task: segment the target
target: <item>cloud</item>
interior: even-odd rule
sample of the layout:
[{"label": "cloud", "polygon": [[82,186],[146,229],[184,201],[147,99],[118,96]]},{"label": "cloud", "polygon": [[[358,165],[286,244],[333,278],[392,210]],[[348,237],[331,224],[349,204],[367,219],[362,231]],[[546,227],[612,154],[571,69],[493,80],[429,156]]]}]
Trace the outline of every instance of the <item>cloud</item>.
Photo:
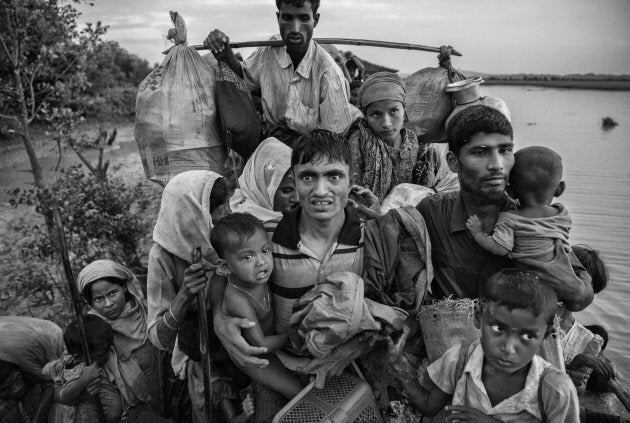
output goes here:
[{"label": "cloud", "polygon": [[[630,0],[607,0],[605,4],[590,0],[531,0],[519,2],[495,0],[478,0],[474,2],[455,0],[323,0],[320,8],[321,20],[315,32],[316,37],[362,38],[413,43],[435,46],[451,44],[463,52],[465,57],[454,59],[456,66],[467,69],[498,73],[538,72],[543,73],[630,73]],[[152,62],[161,59],[161,51],[165,45],[165,35],[171,26],[168,9],[176,8],[186,21],[189,43],[201,43],[211,29],[220,28],[234,41],[265,39],[278,32],[275,17],[275,2],[271,0],[189,0],[177,4],[170,0],[96,0],[94,8],[80,4],[83,22],[100,20],[111,27],[107,38],[118,40],[122,46]],[[435,54],[372,48],[351,48],[368,60],[410,72],[437,64]]]}]

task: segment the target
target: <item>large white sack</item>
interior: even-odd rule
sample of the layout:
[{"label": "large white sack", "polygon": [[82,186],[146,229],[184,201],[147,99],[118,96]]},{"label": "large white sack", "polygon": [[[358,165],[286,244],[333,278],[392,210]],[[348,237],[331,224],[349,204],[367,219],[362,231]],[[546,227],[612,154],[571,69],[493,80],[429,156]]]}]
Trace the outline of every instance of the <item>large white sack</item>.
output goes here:
[{"label": "large white sack", "polygon": [[135,137],[147,178],[164,186],[171,177],[188,170],[211,170],[223,174],[226,152],[222,145],[217,126],[215,99],[215,75],[209,61],[204,61],[195,49],[187,46],[185,22],[176,12],[170,12],[175,28],[169,31],[169,37],[177,43],[168,53],[162,63],[143,80],[139,87],[136,103]]}]

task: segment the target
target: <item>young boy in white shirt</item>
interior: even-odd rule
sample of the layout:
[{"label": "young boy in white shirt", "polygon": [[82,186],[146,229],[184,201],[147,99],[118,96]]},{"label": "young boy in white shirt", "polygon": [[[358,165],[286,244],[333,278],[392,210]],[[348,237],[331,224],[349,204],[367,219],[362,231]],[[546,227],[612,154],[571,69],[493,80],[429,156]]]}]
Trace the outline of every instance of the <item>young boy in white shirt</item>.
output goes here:
[{"label": "young boy in white shirt", "polygon": [[[550,364],[536,354],[544,338],[549,335],[557,305],[557,297],[554,291],[548,287],[533,273],[515,269],[506,269],[495,274],[482,286],[479,306],[476,312],[476,324],[481,330],[481,340],[470,345],[457,345],[448,350],[442,357],[429,365],[421,383],[413,379],[405,384],[405,390],[410,400],[424,415],[433,416],[446,406],[446,421],[481,422],[524,422],[579,423],[579,404],[575,387],[567,375],[552,368]],[[405,366],[397,366],[401,371],[402,380],[409,374]]]}]

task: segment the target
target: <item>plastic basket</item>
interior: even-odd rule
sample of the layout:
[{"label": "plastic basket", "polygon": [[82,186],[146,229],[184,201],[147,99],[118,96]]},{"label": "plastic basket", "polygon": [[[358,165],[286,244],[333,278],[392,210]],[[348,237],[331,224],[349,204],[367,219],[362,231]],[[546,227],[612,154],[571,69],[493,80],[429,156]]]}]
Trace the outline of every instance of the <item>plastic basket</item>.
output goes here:
[{"label": "plastic basket", "polygon": [[273,423],[313,423],[322,422],[339,423],[343,422],[364,423],[381,423],[382,419],[374,399],[370,386],[361,378],[347,374],[328,379],[323,389],[314,389],[314,381],[308,385],[282,409],[274,416]]}]

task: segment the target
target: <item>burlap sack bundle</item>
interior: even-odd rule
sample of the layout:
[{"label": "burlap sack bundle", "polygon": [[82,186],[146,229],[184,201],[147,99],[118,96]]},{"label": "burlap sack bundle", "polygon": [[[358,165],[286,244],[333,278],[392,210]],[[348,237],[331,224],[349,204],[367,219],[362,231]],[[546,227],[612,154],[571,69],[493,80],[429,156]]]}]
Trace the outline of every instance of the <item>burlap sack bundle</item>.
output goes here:
[{"label": "burlap sack bundle", "polygon": [[422,306],[418,313],[418,317],[427,354],[428,362],[431,363],[442,356],[452,346],[462,343],[469,344],[480,338],[480,332],[475,326],[475,307],[477,300],[467,299],[455,299],[447,298]]}]

